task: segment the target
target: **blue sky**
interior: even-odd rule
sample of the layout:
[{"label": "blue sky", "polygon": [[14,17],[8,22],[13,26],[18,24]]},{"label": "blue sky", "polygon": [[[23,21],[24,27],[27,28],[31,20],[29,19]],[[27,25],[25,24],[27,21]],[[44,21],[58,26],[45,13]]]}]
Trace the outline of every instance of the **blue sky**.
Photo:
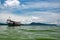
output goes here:
[{"label": "blue sky", "polygon": [[21,21],[23,23],[27,23],[36,22],[47,23],[56,24],[60,24],[60,17],[59,19],[60,15],[60,0],[0,0],[0,22],[3,22],[5,20],[6,22],[6,18],[7,20],[10,15],[11,17],[11,19],[17,21]]}]

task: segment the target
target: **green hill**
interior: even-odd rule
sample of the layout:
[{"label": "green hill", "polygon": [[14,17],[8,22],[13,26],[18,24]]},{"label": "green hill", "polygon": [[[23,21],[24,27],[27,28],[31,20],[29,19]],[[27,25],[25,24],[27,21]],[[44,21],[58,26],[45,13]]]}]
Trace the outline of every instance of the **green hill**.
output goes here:
[{"label": "green hill", "polygon": [[0,23],[0,25],[6,25],[8,24],[2,23]]}]

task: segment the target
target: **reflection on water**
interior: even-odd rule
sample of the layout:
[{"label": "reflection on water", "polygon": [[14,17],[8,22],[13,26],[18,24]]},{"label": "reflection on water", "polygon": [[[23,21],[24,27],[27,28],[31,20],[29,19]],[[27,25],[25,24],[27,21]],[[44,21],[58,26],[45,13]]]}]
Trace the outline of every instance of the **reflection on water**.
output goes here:
[{"label": "reflection on water", "polygon": [[4,26],[0,26],[0,40],[60,40],[60,35],[59,37],[60,33],[60,27],[52,26],[20,26],[12,27]]}]

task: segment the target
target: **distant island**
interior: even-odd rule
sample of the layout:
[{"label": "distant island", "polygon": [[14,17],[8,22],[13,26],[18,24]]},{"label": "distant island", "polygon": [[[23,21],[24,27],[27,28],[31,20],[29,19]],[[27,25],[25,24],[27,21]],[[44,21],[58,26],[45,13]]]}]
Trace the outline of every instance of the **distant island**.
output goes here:
[{"label": "distant island", "polygon": [[0,23],[0,25],[6,25],[8,24],[2,23]]},{"label": "distant island", "polygon": [[[23,25],[33,25],[31,26],[36,25],[34,26],[38,25],[49,26],[58,26],[56,24],[52,24],[40,23],[33,22],[29,24],[20,24]],[[7,25],[9,24],[1,23],[0,24],[1,25]]]},{"label": "distant island", "polygon": [[56,26],[56,24],[51,24],[41,23],[37,23],[33,22],[29,25],[45,25],[52,26]]}]

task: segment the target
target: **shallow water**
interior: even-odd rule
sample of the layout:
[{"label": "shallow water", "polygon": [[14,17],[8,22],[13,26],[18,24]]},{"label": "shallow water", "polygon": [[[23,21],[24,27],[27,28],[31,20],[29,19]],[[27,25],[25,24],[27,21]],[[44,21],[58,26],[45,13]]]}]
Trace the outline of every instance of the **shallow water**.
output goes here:
[{"label": "shallow water", "polygon": [[12,27],[4,26],[0,26],[0,40],[60,40],[60,27],[58,26],[20,26]]}]

